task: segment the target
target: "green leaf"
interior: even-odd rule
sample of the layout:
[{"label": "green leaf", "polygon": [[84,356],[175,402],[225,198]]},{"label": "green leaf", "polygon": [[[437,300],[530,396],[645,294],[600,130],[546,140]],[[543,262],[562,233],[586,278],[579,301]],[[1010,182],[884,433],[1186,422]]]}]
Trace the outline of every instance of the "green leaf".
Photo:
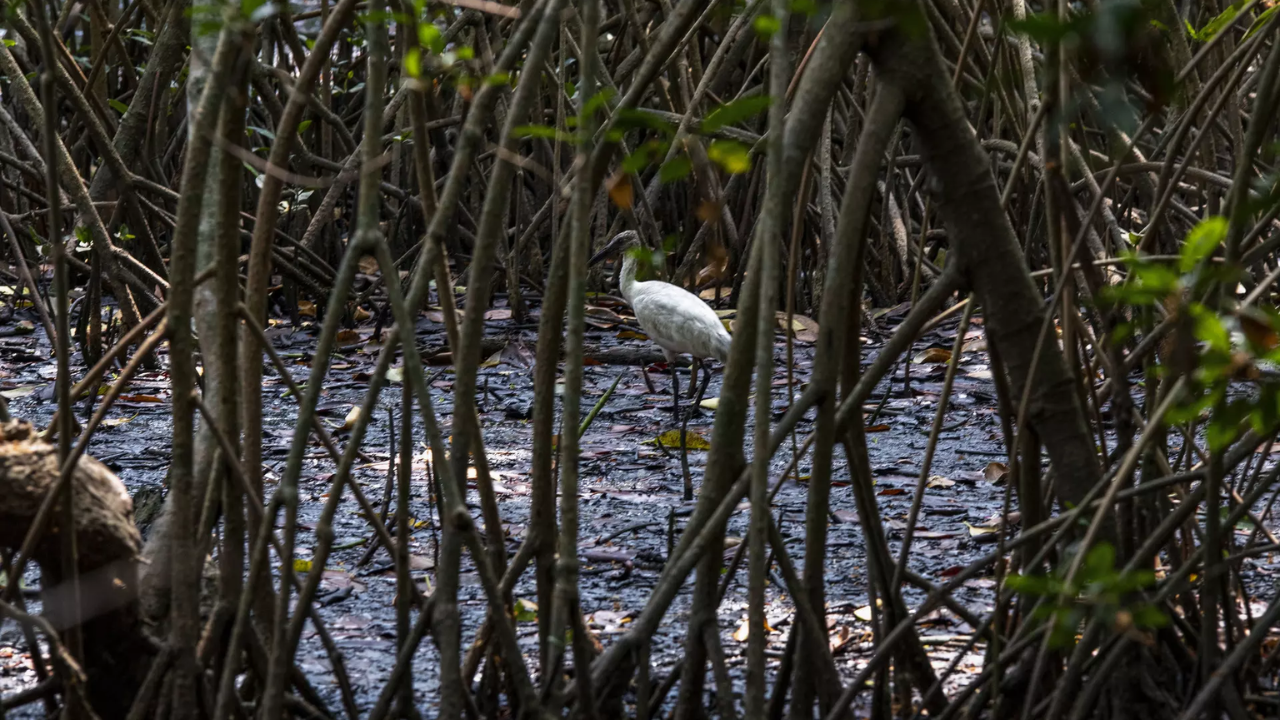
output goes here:
[{"label": "green leaf", "polygon": [[437,55],[444,51],[444,42],[442,34],[436,26],[430,23],[423,23],[418,25],[418,38],[421,45]]},{"label": "green leaf", "polygon": [[1112,572],[1115,567],[1115,549],[1110,543],[1101,542],[1089,550],[1082,568],[1081,580],[1085,582],[1094,582]]},{"label": "green leaf", "polygon": [[500,86],[510,84],[511,78],[510,73],[500,72],[486,76],[483,80],[484,85],[491,85]]},{"label": "green leaf", "polygon": [[598,92],[587,101],[583,107],[582,114],[589,116],[605,106],[605,104],[614,96],[614,90],[611,88],[604,88]]},{"label": "green leaf", "polygon": [[459,61],[467,61],[475,59],[475,51],[473,47],[469,46],[462,46],[457,49],[456,56]]},{"label": "green leaf", "polygon": [[1133,620],[1137,626],[1145,628],[1158,628],[1163,627],[1168,624],[1169,620],[1165,613],[1156,606],[1149,604],[1142,604],[1132,608]]},{"label": "green leaf", "polygon": [[738,99],[715,109],[702,123],[701,127],[703,134],[712,134],[724,127],[733,125],[758,114],[766,109],[771,104],[771,97],[767,95],[758,95]]},{"label": "green leaf", "polygon": [[1042,596],[1047,596],[1055,594],[1059,583],[1055,579],[1041,575],[1034,575],[1012,574],[1005,579],[1005,585],[1007,589],[1027,595]]},{"label": "green leaf", "polygon": [[791,0],[788,6],[790,12],[810,16],[815,15],[818,9],[816,0]]},{"label": "green leaf", "polygon": [[421,77],[421,50],[417,47],[410,47],[406,53],[404,59],[404,68],[406,73],[411,77],[416,79]]},{"label": "green leaf", "polygon": [[612,123],[617,127],[629,130],[638,129],[650,129],[669,137],[675,134],[676,126],[651,112],[629,108],[623,108],[618,111]]},{"label": "green leaf", "polygon": [[554,127],[543,125],[526,125],[513,128],[512,135],[518,138],[536,138],[557,139],[571,141],[576,138],[571,134],[560,130]]},{"label": "green leaf", "polygon": [[1280,5],[1275,5],[1261,14],[1258,18],[1255,19],[1248,30],[1245,34],[1243,39],[1247,39],[1250,37],[1268,22],[1280,9]]},{"label": "green leaf", "polygon": [[661,183],[668,184],[685,178],[692,171],[692,161],[686,156],[680,155],[663,164],[659,171],[659,178]]},{"label": "green leaf", "polygon": [[1197,338],[1208,345],[1210,349],[1225,353],[1229,353],[1231,349],[1230,333],[1218,315],[1200,303],[1191,303],[1188,307],[1195,324],[1195,334]]},{"label": "green leaf", "polygon": [[1221,216],[1212,216],[1203,220],[1190,232],[1182,249],[1180,267],[1183,272],[1187,272],[1194,268],[1199,262],[1209,255],[1225,240],[1228,226],[1226,218]]},{"label": "green leaf", "polygon": [[751,161],[749,148],[740,142],[729,140],[716,140],[711,143],[707,150],[709,158],[731,174],[740,174],[749,171],[751,167]]},{"label": "green leaf", "polygon": [[1171,408],[1166,414],[1165,420],[1168,425],[1179,425],[1197,419],[1201,414],[1213,401],[1213,395],[1202,395],[1185,404],[1180,404]]},{"label": "green leaf", "polygon": [[123,114],[127,113],[129,107],[125,103],[117,99],[112,98],[107,100],[110,107]]},{"label": "green leaf", "polygon": [[1188,22],[1189,33],[1193,39],[1202,42],[1208,42],[1220,31],[1235,19],[1244,4],[1244,0],[1238,0],[1234,3],[1199,30],[1194,30]]},{"label": "green leaf", "polygon": [[1029,13],[1025,19],[1011,19],[1006,22],[1010,31],[1016,34],[1024,35],[1043,45],[1056,44],[1071,35],[1078,34],[1080,19],[1063,21],[1058,18],[1055,13]]},{"label": "green leaf", "polygon": [[753,27],[757,34],[763,39],[768,39],[782,28],[779,20],[771,15],[761,14],[753,20]]},{"label": "green leaf", "polygon": [[297,129],[297,133],[301,134],[306,132],[312,124],[313,120],[305,120],[300,122]]},{"label": "green leaf", "polygon": [[276,135],[272,132],[263,128],[255,126],[248,126],[247,130],[255,132],[269,139],[274,140],[276,139]]},{"label": "green leaf", "polygon": [[650,164],[665,156],[669,149],[671,143],[658,140],[650,140],[638,147],[623,160],[622,169],[626,172],[635,174],[640,172]]},{"label": "green leaf", "polygon": [[1240,430],[1240,423],[1250,415],[1250,402],[1243,400],[1237,400],[1218,410],[1214,415],[1206,430],[1206,436],[1211,452],[1215,452],[1225,449],[1236,437]]},{"label": "green leaf", "polygon": [[538,607],[535,603],[522,599],[517,599],[514,605],[514,614],[517,622],[533,622],[537,620],[537,613]]}]

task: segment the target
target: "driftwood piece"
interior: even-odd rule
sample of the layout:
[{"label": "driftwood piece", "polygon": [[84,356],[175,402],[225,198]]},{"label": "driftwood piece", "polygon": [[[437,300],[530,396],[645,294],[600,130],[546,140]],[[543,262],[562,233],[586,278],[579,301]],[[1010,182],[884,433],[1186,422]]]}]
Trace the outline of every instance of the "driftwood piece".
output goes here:
[{"label": "driftwood piece", "polygon": [[[106,466],[87,455],[80,460],[73,478],[84,656],[82,664],[87,673],[87,696],[100,717],[124,717],[136,692],[145,677],[157,649],[146,633],[138,611],[137,580],[141,539],[133,521],[132,502],[122,482]],[[23,420],[0,424],[0,547],[19,548],[44,498],[56,484],[59,474],[55,447],[39,438],[35,429]],[[56,629],[65,630],[68,624],[59,547],[62,528],[56,512],[31,558],[40,564],[44,613]]]},{"label": "driftwood piece", "polygon": [[[666,362],[665,357],[657,346],[647,341],[642,341],[635,344],[620,344],[608,346],[588,344],[584,348],[584,355],[588,365],[631,365],[635,366]],[[481,356],[487,359],[511,346],[522,347],[518,341],[502,337],[485,337],[481,343]],[[452,363],[452,357],[446,344],[438,343],[426,347],[423,351],[424,360],[430,365],[448,365]],[[523,355],[526,362],[520,364],[526,367],[532,367],[533,357],[531,347],[528,352],[515,351],[516,356]]]}]

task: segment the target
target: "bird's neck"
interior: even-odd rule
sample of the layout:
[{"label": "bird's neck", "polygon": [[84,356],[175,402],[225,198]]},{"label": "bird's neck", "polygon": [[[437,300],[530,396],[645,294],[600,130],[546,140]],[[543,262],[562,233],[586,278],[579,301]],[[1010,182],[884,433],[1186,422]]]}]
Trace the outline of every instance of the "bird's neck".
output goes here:
[{"label": "bird's neck", "polygon": [[619,280],[619,288],[624,298],[630,303],[636,282],[635,278],[637,266],[637,258],[629,252],[624,255],[622,267]]}]

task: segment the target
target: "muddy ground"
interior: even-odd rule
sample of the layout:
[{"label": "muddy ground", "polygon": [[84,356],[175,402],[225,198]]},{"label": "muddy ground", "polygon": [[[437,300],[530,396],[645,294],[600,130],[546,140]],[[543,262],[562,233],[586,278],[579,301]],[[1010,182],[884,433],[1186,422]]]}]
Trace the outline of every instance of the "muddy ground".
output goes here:
[{"label": "muddy ground", "polygon": [[[585,369],[583,416],[621,374],[621,382],[582,440],[581,535],[584,560],[580,604],[605,644],[644,606],[667,551],[670,520],[679,534],[693,504],[683,502],[679,454],[651,442],[672,427],[668,376],[661,366],[649,366],[656,393],[650,391],[638,366],[591,364]],[[996,466],[1005,456],[980,317],[969,330],[913,545],[910,569],[937,584],[991,548],[1005,490]],[[370,532],[353,499],[346,501],[337,518],[338,547],[325,570],[321,610],[345,658],[363,711],[373,705],[395,659],[395,580],[385,551],[360,568]],[[935,329],[912,348],[909,391],[902,364],[877,390],[872,404],[885,400],[867,435],[881,515],[896,557],[945,373],[944,352],[955,340],[954,320]],[[510,553],[518,547],[528,523],[533,349],[536,343],[536,320],[517,327],[498,302],[486,331],[503,350],[480,370],[479,406]],[[864,547],[843,457],[837,452],[826,575],[831,640],[846,682],[866,662],[871,649]],[[162,371],[140,375],[131,385],[91,444],[91,453],[116,471],[132,492],[164,486],[171,427],[167,377]],[[14,415],[44,425],[54,409],[52,355],[38,322],[21,310],[0,325],[0,384]],[[319,410],[342,443],[344,417],[362,398],[376,354],[371,321],[343,335],[345,346],[331,366]],[[265,383],[266,467],[269,485],[282,474],[297,407],[282,381],[270,369]],[[435,546],[425,469],[424,436],[415,421],[412,517],[424,521],[413,531],[412,566],[424,589],[432,578]],[[356,476],[371,500],[380,505],[386,478],[390,415],[399,412],[400,386],[386,388],[363,447],[377,462],[357,467]],[[334,466],[314,442],[301,479],[299,558],[310,557],[314,529]],[[802,561],[808,465],[801,462],[799,477],[784,481],[773,508],[794,560]],[[809,377],[813,348],[797,339],[789,388],[785,337],[778,333],[772,410],[778,418]],[[972,627],[944,609],[931,615],[919,629],[937,668],[942,668],[960,651]],[[735,635],[747,612],[744,571],[718,612],[730,672],[741,690],[746,644]],[[656,684],[682,656],[691,580],[671,609],[651,652]],[[11,622],[0,629],[0,692],[10,693],[35,682],[26,646]],[[307,377],[317,324],[306,318],[298,328],[282,321],[269,332],[301,382]],[[341,706],[326,654],[317,639],[308,633],[296,659],[337,713]],[[776,669],[795,619],[784,592],[769,583],[770,669]],[[434,647],[424,642],[415,660],[414,689],[418,707],[430,718],[440,693]],[[648,348],[648,341],[627,335],[627,326],[603,313],[586,332],[589,346]],[[485,603],[475,574],[465,565],[460,600],[467,643],[483,618]],[[989,611],[994,583],[990,576],[971,580],[956,595],[974,613]],[[867,334],[863,362],[869,361],[907,308],[882,313]],[[434,384],[436,412],[447,433],[451,419],[452,373],[443,365]],[[419,346],[437,347],[444,342],[438,313],[427,313],[419,324]],[[523,646],[536,655],[536,624],[529,614],[519,627]],[[702,408],[690,422],[690,432],[709,437],[713,412]],[[982,660],[979,645],[947,686],[954,690]],[[694,486],[700,484],[706,452],[689,451]],[[742,538],[747,520],[745,504],[730,522],[729,536]],[[530,571],[514,593],[530,603],[536,599]],[[784,471],[792,446],[788,442],[773,464],[775,479]],[[718,396],[721,368],[717,367],[705,398]],[[907,589],[907,605],[918,606],[925,593]],[[473,486],[468,499],[479,524],[479,501]],[[34,571],[24,582],[39,585]],[[811,427],[804,422],[797,443]]]}]

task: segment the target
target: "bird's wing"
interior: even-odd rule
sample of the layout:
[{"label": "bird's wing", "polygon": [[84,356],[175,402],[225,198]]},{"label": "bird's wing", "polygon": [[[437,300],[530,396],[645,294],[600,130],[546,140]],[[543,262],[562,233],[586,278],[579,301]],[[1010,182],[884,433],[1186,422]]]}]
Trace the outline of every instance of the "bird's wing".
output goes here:
[{"label": "bird's wing", "polygon": [[671,352],[688,353],[700,357],[712,357],[723,360],[727,357],[730,338],[721,320],[711,308],[695,295],[669,283],[648,282],[638,283],[632,299],[632,307],[641,326],[654,341]]}]

